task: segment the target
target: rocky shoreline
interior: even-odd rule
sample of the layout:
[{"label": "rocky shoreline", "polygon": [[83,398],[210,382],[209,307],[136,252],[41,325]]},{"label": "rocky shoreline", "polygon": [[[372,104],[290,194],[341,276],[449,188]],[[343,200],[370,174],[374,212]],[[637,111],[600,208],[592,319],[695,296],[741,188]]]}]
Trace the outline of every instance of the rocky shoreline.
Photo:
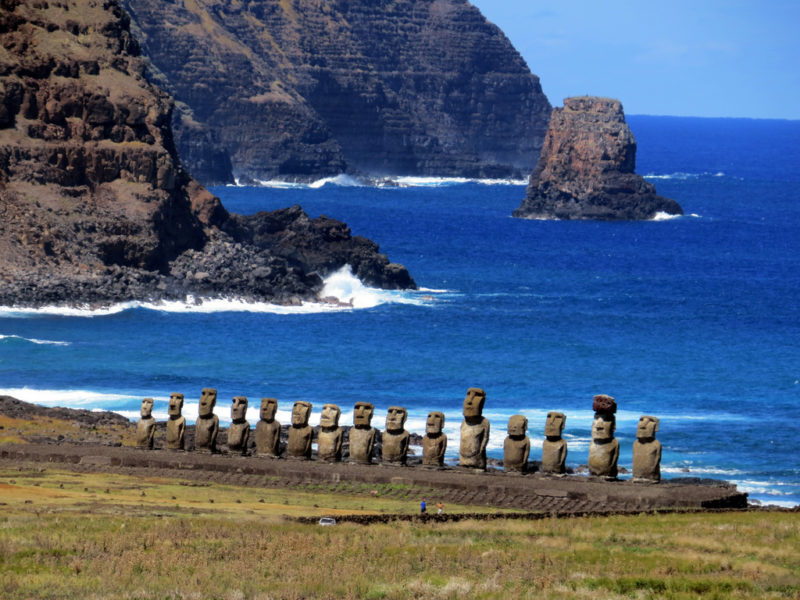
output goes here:
[{"label": "rocky shoreline", "polygon": [[415,283],[405,268],[389,261],[374,242],[352,234],[346,224],[323,216],[312,220],[299,206],[248,216],[229,214],[217,199],[194,180],[179,161],[170,124],[174,107],[172,100],[147,77],[146,62],[130,29],[130,20],[117,0],[95,3],[84,0],[26,3],[12,0],[0,7],[5,52],[0,59],[0,306],[37,307],[48,305],[100,306],[129,301],[183,300],[188,296],[290,304],[317,299],[324,276],[348,265],[363,284],[392,289],[415,288]]}]

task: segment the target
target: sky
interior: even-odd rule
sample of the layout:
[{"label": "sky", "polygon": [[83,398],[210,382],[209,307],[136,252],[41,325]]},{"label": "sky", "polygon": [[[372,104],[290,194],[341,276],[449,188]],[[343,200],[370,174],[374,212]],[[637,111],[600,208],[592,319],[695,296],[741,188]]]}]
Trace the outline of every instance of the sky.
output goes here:
[{"label": "sky", "polygon": [[800,119],[800,0],[566,0],[470,0],[489,20],[501,28],[540,80],[544,91],[553,106],[561,106],[564,97],[590,94],[620,99],[627,114],[722,117]]}]

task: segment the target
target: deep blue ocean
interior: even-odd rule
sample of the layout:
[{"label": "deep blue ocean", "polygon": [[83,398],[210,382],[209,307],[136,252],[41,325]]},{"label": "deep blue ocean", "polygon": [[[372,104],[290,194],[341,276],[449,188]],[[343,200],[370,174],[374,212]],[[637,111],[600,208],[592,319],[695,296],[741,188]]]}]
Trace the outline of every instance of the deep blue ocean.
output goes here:
[{"label": "deep blue ocean", "polygon": [[638,141],[637,170],[655,184],[659,193],[679,201],[685,217],[634,223],[529,221],[510,218],[524,195],[524,183],[415,180],[395,188],[350,186],[347,180],[315,186],[213,188],[230,211],[248,213],[299,204],[313,217],[323,214],[348,222],[353,232],[377,241],[392,260],[406,265],[422,289],[412,293],[370,291],[343,272],[331,278],[326,293],[353,300],[357,309],[341,309],[312,305],[291,309],[223,301],[163,306],[121,305],[104,311],[54,309],[34,312],[0,309],[0,393],[43,404],[118,411],[135,419],[142,396],[155,397],[155,416],[165,419],[168,394],[181,391],[187,396],[186,416],[193,421],[202,387],[219,389],[218,415],[229,422],[231,397],[245,394],[250,400],[249,420],[254,426],[261,397],[277,397],[281,422],[288,422],[293,401],[312,401],[314,423],[324,402],[338,403],[343,409],[342,424],[351,424],[353,403],[362,399],[376,404],[374,425],[382,429],[388,405],[404,405],[409,411],[408,430],[424,434],[424,419],[430,409],[445,411],[451,458],[456,456],[462,400],[471,385],[487,390],[486,414],[492,423],[490,454],[500,458],[509,415],[520,413],[528,417],[533,459],[539,459],[546,412],[557,409],[567,415],[568,466],[586,464],[594,394],[610,394],[618,400],[617,435],[623,449],[619,465],[630,468],[637,421],[641,415],[659,416],[663,477],[710,477],[731,481],[762,503],[800,505],[800,121],[782,121],[631,116],[627,119]]}]

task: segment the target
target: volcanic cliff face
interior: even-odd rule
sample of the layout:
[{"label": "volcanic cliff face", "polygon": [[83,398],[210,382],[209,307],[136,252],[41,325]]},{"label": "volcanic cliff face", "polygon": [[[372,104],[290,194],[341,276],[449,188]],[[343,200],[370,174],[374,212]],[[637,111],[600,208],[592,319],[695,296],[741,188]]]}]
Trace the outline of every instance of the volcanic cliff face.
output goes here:
[{"label": "volcanic cliff face", "polygon": [[525,198],[520,207],[513,212],[514,217],[542,219],[650,220],[659,212],[675,215],[683,214],[681,207],[674,201],[657,195],[654,186],[635,173],[636,142],[625,120],[621,103],[616,100],[592,97],[565,98],[563,108],[554,108],[540,158],[530,178]]},{"label": "volcanic cliff face", "polygon": [[335,174],[351,169],[374,175],[409,174],[503,177],[528,172],[539,154],[551,108],[538,81],[504,35],[465,0],[195,0],[177,3],[160,0],[124,0],[137,26],[141,27],[144,51],[166,80],[178,103],[175,126],[179,151],[190,172],[204,182],[224,180],[225,156],[229,157],[234,176],[245,179],[298,178]]},{"label": "volcanic cliff face", "polygon": [[[319,277],[348,263],[368,282],[390,287],[413,287],[413,281],[401,265],[392,265],[372,241],[352,236],[345,224],[325,218],[310,220],[299,207],[252,217],[231,216],[212,195],[191,179],[178,161],[170,128],[172,101],[146,79],[138,44],[129,31],[129,21],[117,0],[0,0],[0,305],[60,302],[106,302],[136,298],[182,297],[188,294],[226,294],[287,302],[313,297],[322,285]],[[269,235],[259,235],[269,220]]]}]

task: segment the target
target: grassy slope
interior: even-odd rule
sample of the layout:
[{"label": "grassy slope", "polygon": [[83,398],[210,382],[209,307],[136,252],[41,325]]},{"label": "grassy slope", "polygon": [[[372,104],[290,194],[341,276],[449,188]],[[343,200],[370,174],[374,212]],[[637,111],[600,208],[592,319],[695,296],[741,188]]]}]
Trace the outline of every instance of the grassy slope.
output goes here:
[{"label": "grassy slope", "polygon": [[[398,523],[368,526],[342,524],[332,527],[299,525],[283,516],[370,512],[417,512],[416,503],[369,493],[333,494],[312,488],[305,491],[273,490],[49,470],[0,471],[0,588],[3,598],[319,598],[507,598],[800,598],[800,520],[797,513],[765,512],[594,518],[567,520],[430,523]],[[480,511],[475,507],[445,507],[449,511]]]}]

